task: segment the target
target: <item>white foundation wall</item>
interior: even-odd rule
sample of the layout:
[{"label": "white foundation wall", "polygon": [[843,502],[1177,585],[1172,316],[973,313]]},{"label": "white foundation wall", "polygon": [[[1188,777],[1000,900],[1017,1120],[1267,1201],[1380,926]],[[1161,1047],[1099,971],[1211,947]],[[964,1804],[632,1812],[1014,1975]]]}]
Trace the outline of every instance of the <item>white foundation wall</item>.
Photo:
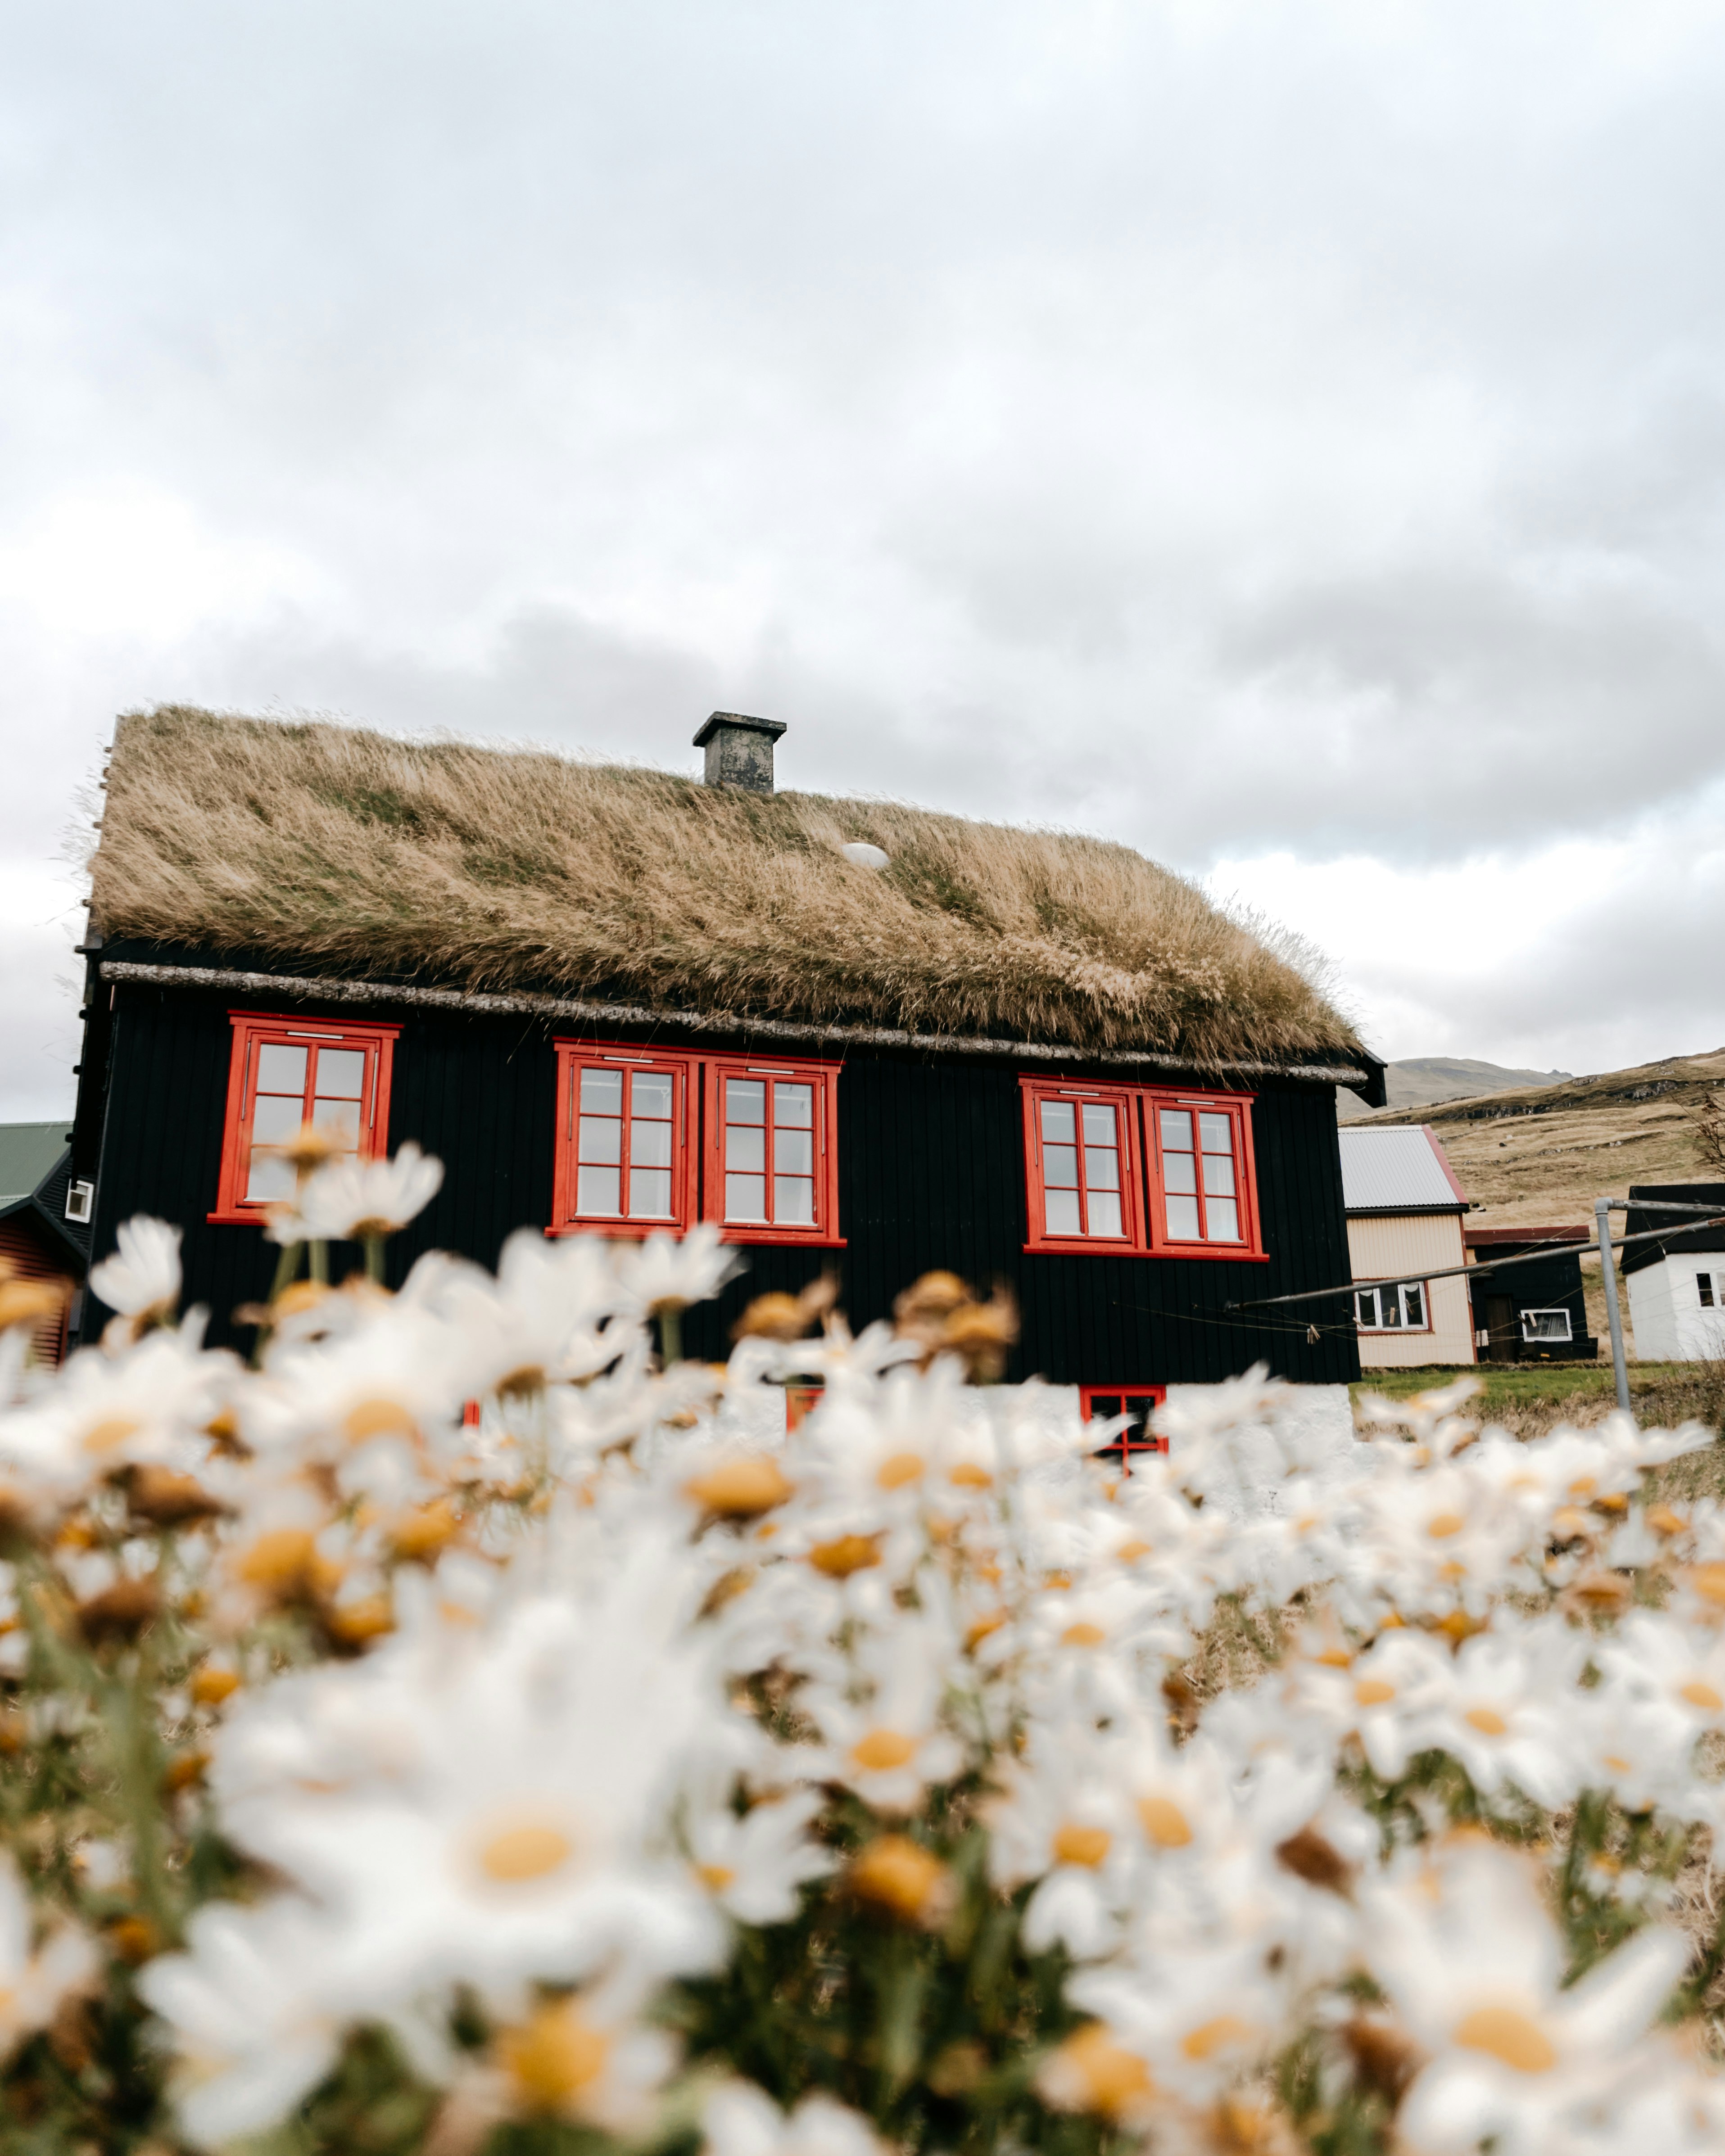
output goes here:
[{"label": "white foundation wall", "polygon": [[[1466,1261],[1460,1215],[1350,1216],[1348,1222],[1352,1276],[1358,1281],[1393,1277],[1425,1280],[1430,1274],[1461,1267]],[[1476,1356],[1466,1278],[1432,1281],[1428,1288],[1430,1327],[1425,1331],[1359,1332],[1359,1359],[1365,1368],[1410,1368],[1432,1364],[1473,1364]]]},{"label": "white foundation wall", "polygon": [[1704,1308],[1700,1302],[1696,1276],[1704,1271],[1717,1278],[1725,1277],[1725,1253],[1674,1255],[1629,1275],[1626,1281],[1635,1356],[1641,1360],[1725,1360],[1725,1310]]}]

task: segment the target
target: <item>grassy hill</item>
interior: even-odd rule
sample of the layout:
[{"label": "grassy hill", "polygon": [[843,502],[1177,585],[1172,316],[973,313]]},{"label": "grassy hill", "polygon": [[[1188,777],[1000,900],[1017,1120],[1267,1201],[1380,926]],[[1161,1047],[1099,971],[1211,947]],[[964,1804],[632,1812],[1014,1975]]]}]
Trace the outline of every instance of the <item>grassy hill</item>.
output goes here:
[{"label": "grassy hill", "polygon": [[[1591,1224],[1597,1197],[1625,1197],[1630,1183],[1695,1181],[1707,1176],[1690,1117],[1708,1094],[1725,1089],[1725,1049],[1602,1075],[1486,1093],[1409,1110],[1391,1107],[1357,1120],[1366,1126],[1423,1122],[1435,1129],[1461,1185],[1476,1207],[1466,1222],[1471,1227]],[[1589,1280],[1589,1327],[1604,1339],[1606,1327],[1596,1261],[1584,1260]]]},{"label": "grassy hill", "polygon": [[[1386,1091],[1389,1109],[1399,1111],[1427,1104],[1478,1096],[1502,1090],[1545,1086],[1571,1075],[1555,1070],[1547,1071],[1509,1068],[1473,1059],[1435,1056],[1402,1060],[1386,1065]],[[1353,1094],[1338,1090],[1337,1120],[1352,1122],[1373,1114]]]}]

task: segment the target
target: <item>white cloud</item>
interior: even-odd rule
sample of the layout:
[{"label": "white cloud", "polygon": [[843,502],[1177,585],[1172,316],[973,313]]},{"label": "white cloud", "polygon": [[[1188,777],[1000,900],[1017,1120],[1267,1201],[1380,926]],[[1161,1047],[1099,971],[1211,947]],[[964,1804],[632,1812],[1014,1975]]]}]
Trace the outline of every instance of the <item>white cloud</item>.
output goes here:
[{"label": "white cloud", "polygon": [[[715,703],[785,717],[791,783],[898,793],[979,814],[1086,825],[1255,891],[1336,948],[1382,1040],[1517,1060],[1598,1063],[1723,1036],[1702,928],[1720,906],[1684,805],[1725,778],[1725,507],[1712,477],[1725,438],[1725,273],[1713,205],[1725,192],[1725,13],[1699,0],[1317,0],[1300,7],[886,0],[872,8],[594,0],[305,1],[288,13],[185,0],[146,10],[100,0],[19,18],[0,85],[0,709],[12,783],[0,797],[0,861],[41,859],[120,707],[162,698],[337,710],[397,729],[447,725],[690,765],[689,734]],[[62,998],[32,958],[27,904],[5,975],[20,1022],[51,1038]],[[1353,925],[1401,912],[1397,937]]]}]

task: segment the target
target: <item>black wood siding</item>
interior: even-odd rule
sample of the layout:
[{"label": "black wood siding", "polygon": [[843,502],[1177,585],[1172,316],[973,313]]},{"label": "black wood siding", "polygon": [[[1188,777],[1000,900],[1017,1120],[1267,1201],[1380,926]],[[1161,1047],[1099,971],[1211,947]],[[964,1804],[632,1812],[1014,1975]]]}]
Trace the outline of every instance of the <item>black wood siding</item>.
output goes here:
[{"label": "black wood siding", "polygon": [[[947,1267],[984,1286],[1003,1279],[1020,1297],[1024,1332],[1009,1378],[1038,1373],[1055,1383],[1142,1383],[1219,1379],[1261,1358],[1278,1373],[1303,1382],[1348,1381],[1359,1374],[1353,1328],[1322,1310],[1314,1342],[1304,1313],[1228,1317],[1224,1302],[1323,1287],[1350,1277],[1332,1096],[1327,1086],[1268,1085],[1253,1109],[1259,1202],[1269,1264],[1026,1254],[1024,1145],[1017,1071],[1009,1065],[870,1051],[849,1054],[838,1085],[840,1251],[768,1245],[749,1250],[747,1276],[685,1322],[687,1353],[721,1358],[734,1317],[750,1296],[770,1288],[795,1289],[829,1263],[841,1272],[844,1306],[856,1327],[889,1313],[894,1294],[926,1270]],[[187,1298],[210,1307],[212,1341],[247,1344],[231,1312],[267,1293],[277,1254],[258,1229],[208,1224],[217,1190],[235,998],[124,983],[116,993],[97,1194],[95,1250],[105,1255],[121,1221],[141,1210],[182,1224]],[[402,1024],[393,1062],[390,1148],[412,1137],[447,1164],[444,1187],[421,1219],[389,1245],[393,1281],[427,1248],[454,1250],[492,1267],[510,1230],[547,1221],[552,1201],[556,1070],[551,1025],[407,1009],[363,1013]],[[306,1005],[302,1014],[341,1018],[339,1007]],[[685,1045],[715,1051],[734,1045],[708,1039]],[[84,1336],[92,1337],[103,1314],[93,1308]]]}]

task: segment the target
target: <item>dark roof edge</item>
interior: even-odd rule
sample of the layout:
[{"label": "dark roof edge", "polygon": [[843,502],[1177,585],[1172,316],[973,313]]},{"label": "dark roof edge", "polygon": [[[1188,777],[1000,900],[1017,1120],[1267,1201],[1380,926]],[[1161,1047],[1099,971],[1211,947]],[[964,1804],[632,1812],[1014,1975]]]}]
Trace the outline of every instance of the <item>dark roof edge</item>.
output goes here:
[{"label": "dark roof edge", "polygon": [[1234,1076],[1288,1078],[1358,1088],[1368,1083],[1370,1074],[1355,1066],[1231,1060],[1208,1065],[1168,1055],[830,1024],[802,1023],[594,1002],[525,993],[495,994],[420,986],[290,976],[243,970],[113,960],[100,963],[103,980],[162,986],[192,986],[251,995],[279,995],[349,1004],[392,1004],[491,1014],[532,1015],[598,1024],[675,1025],[692,1030],[814,1043],[834,1041],[984,1056],[1151,1068],[1185,1075],[1208,1070]]},{"label": "dark roof edge", "polygon": [[1470,1209],[1468,1202],[1459,1203],[1402,1204],[1369,1206],[1359,1205],[1344,1206],[1346,1218],[1438,1216],[1460,1216]]}]

